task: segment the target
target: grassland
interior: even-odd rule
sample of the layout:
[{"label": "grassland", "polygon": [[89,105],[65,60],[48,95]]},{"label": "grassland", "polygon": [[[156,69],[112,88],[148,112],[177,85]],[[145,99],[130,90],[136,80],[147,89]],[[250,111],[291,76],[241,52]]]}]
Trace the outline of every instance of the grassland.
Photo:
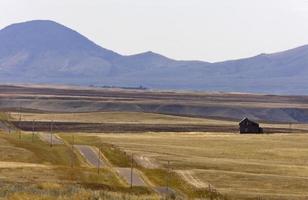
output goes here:
[{"label": "grassland", "polygon": [[[124,124],[135,124],[172,125],[190,125],[215,126],[220,127],[225,126],[229,128],[230,127],[237,129],[238,125],[238,121],[225,119],[203,118],[189,117],[177,116],[161,114],[149,113],[127,112],[94,112],[72,113],[34,113],[29,112],[23,113],[11,112],[10,117],[14,120],[19,120],[20,114],[22,121],[34,121],[48,122],[52,121],[57,122],[65,122],[88,123],[101,123]],[[294,131],[299,130],[308,132],[308,124],[300,123],[277,123],[261,122],[261,126],[266,129],[277,129],[278,131],[285,130],[284,132],[289,131]]]},{"label": "grassland", "polygon": [[[168,175],[167,168],[153,169],[147,169],[135,162],[133,166],[143,172],[146,176],[147,180],[151,182],[150,184],[156,187],[166,187],[166,177],[169,176],[169,186],[175,190],[180,196],[190,198],[197,198],[208,197],[210,193],[210,195],[214,195],[213,198],[216,199],[223,199],[223,196],[218,193],[210,192],[205,188],[198,190],[185,181],[176,173],[172,172]],[[100,148],[104,155],[108,160],[114,167],[131,167],[131,154],[126,152],[125,149],[121,149],[117,146],[110,143],[99,137],[95,136],[89,136],[82,134],[74,134],[74,144],[85,144],[93,146]],[[60,136],[71,144],[72,144],[73,140],[70,134],[61,134]]]},{"label": "grassland", "polygon": [[[197,118],[185,117],[168,115],[149,113],[125,112],[101,112],[79,113],[33,113],[30,112],[26,113],[21,113],[21,117],[23,121],[34,121],[32,120],[41,121],[50,121],[69,122],[92,123],[119,123],[156,124],[206,124],[210,125],[217,124],[222,122],[222,120],[209,119]],[[20,114],[12,111],[11,115],[15,120],[19,119]],[[225,120],[223,124],[226,125],[233,125],[237,122],[228,121]]]},{"label": "grassland", "polygon": [[[101,191],[112,191],[125,194],[128,190],[115,175],[112,170],[105,169],[105,176],[97,176],[94,169],[90,169],[85,166],[83,158],[70,148],[74,137],[74,144],[88,145],[95,146],[101,149],[104,155],[114,167],[130,167],[131,153],[136,157],[141,156],[148,158],[159,167],[150,169],[143,166],[139,163],[135,163],[135,167],[144,173],[151,185],[165,187],[167,176],[169,186],[186,198],[200,198],[208,195],[208,189],[204,187],[198,188],[192,182],[197,181],[206,186],[210,185],[218,191],[217,196],[221,193],[229,199],[261,199],[287,200],[308,199],[308,135],[296,133],[287,134],[243,135],[224,132],[219,133],[203,132],[175,133],[169,132],[152,133],[154,132],[136,133],[71,133],[59,132],[59,136],[64,139],[65,144],[52,148],[35,138],[36,143],[32,142],[31,134],[23,133],[21,142],[16,134],[10,135],[1,134],[0,141],[0,154],[5,162],[19,162],[37,164],[37,168],[30,172],[29,167],[23,166],[22,170],[13,168],[7,169],[0,174],[6,173],[7,180],[21,180],[39,184],[45,180],[41,172],[53,183],[59,184],[59,180],[67,184],[68,189],[73,184],[79,184],[81,192],[88,194],[91,188],[97,188]],[[228,125],[237,126],[237,122],[227,120],[183,117],[156,114],[128,112],[96,112],[94,113],[73,113],[69,114],[59,113],[46,114],[42,113],[22,113],[22,120],[29,121],[35,120],[40,121],[48,121],[100,123],[167,124],[179,125],[184,124],[211,125],[219,127]],[[145,195],[144,198],[158,198],[146,189],[135,188],[135,193]],[[290,128],[290,124],[261,123],[262,127]],[[307,130],[307,124],[293,124],[292,128]],[[167,173],[167,161],[170,161],[171,173]],[[71,168],[72,155],[75,162],[75,169]],[[10,113],[13,118],[18,119],[16,113]],[[180,175],[188,173],[189,177],[184,178]],[[21,178],[24,172],[30,173],[25,176]],[[14,173],[20,174],[16,179]],[[6,154],[9,150],[12,154]]]},{"label": "grassland", "polygon": [[52,147],[48,144],[40,140],[36,133],[33,137],[32,133],[22,132],[20,136],[18,132],[13,132],[10,134],[0,131],[0,199],[95,199],[99,198],[110,199],[159,199],[158,195],[151,191],[145,188],[135,188],[131,189],[124,184],[122,182],[112,169],[106,168],[101,169],[99,175],[96,170],[87,166],[82,156],[74,150],[67,144],[55,145]]},{"label": "grassland", "polygon": [[[193,174],[204,182],[212,185],[221,192],[234,199],[245,199],[262,197],[266,199],[306,199],[308,196],[308,135],[302,134],[297,134],[281,135],[277,134],[271,135],[249,135],[219,134],[204,134],[200,133],[190,134],[181,134],[163,133],[149,134],[95,134],[105,143],[112,144],[128,152],[133,152],[137,155],[144,155],[152,158],[158,162],[162,166],[166,166],[167,161],[171,161],[171,167],[174,171],[181,170],[189,170]],[[151,173],[156,170],[146,170],[147,175],[151,177]],[[155,171],[154,178],[160,172]]]}]

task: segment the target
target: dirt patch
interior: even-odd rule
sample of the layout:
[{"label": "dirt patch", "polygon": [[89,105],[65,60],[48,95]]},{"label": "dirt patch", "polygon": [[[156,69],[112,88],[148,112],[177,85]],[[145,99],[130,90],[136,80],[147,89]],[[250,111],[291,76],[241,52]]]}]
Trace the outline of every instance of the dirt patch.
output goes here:
[{"label": "dirt patch", "polygon": [[39,138],[43,141],[49,144],[55,145],[59,145],[64,144],[64,143],[61,138],[59,138],[56,134],[44,133],[39,133]]},{"label": "dirt patch", "polygon": [[155,159],[147,157],[148,156],[135,156],[134,159],[139,165],[145,168],[150,169],[156,169],[160,167],[160,166]]},{"label": "dirt patch", "polygon": [[0,161],[0,168],[50,168],[50,166],[39,164],[30,163],[16,162],[8,162]]},{"label": "dirt patch", "polygon": [[196,177],[193,171],[189,170],[176,170],[176,171],[183,179],[184,180],[188,183],[197,188],[205,188],[209,186],[207,185],[209,184],[205,183]]}]

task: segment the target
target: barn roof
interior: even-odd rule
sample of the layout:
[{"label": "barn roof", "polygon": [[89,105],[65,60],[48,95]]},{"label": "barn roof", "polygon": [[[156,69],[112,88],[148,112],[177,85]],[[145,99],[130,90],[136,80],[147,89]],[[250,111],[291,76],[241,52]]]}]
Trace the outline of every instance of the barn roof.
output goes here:
[{"label": "barn roof", "polygon": [[248,119],[247,117],[243,118],[239,123],[240,125],[244,122],[248,121],[253,124],[256,125],[258,125],[258,123]]}]

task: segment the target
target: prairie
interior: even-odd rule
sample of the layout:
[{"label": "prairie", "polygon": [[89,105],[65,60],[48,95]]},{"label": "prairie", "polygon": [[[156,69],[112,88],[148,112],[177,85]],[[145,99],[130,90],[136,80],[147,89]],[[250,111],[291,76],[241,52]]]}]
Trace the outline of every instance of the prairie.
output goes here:
[{"label": "prairie", "polygon": [[[305,116],[307,105],[307,97],[278,96],[245,94],[228,94],[218,93],[208,94],[171,92],[92,89],[50,88],[34,88],[22,86],[9,88],[5,87],[0,97],[1,102],[0,109],[8,114],[0,114],[0,175],[5,190],[0,190],[0,197],[8,197],[12,199],[68,199],[72,197],[80,197],[92,199],[103,197],[111,199],[157,199],[162,198],[154,189],[163,189],[168,185],[177,195],[178,199],[268,199],[291,200],[308,198],[308,127]],[[96,169],[89,167],[84,157],[72,145],[88,145],[100,150],[111,166],[102,169],[99,176]],[[127,168],[131,167],[132,153],[135,168],[141,173],[148,187],[129,187],[113,168]],[[238,122],[244,115],[258,120],[267,134],[261,135],[238,135]],[[38,134],[50,132],[50,121],[54,122],[53,130],[64,142],[51,148],[47,141],[42,141]],[[34,140],[32,140],[32,120],[36,121]],[[14,126],[21,128],[21,140]],[[7,133],[11,127],[11,134]]]},{"label": "prairie", "polygon": [[[224,194],[233,199],[251,199],[260,197],[266,199],[306,199],[308,196],[308,169],[307,165],[308,161],[308,135],[302,134],[245,135],[240,135],[221,133],[192,133],[188,134],[170,133],[149,133],[145,134],[92,134],[93,137],[100,138],[101,144],[105,143],[112,144],[129,153],[134,153],[135,156],[142,155],[150,158],[166,169],[167,161],[170,161],[171,168],[176,172],[179,170],[189,171],[195,177],[205,183],[211,185]],[[89,141],[89,134],[86,136]],[[79,137],[83,138],[82,133]]]}]

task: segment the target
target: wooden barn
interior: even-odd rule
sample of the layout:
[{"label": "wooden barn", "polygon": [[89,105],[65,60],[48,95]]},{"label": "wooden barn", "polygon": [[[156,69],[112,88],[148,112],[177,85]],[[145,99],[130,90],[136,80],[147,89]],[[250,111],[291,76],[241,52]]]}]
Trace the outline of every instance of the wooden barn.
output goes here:
[{"label": "wooden barn", "polygon": [[244,118],[244,119],[240,121],[239,125],[239,129],[241,134],[253,134],[258,133],[256,134],[261,134],[263,133],[263,129],[259,126],[259,124],[255,122],[248,119],[249,118]]}]

